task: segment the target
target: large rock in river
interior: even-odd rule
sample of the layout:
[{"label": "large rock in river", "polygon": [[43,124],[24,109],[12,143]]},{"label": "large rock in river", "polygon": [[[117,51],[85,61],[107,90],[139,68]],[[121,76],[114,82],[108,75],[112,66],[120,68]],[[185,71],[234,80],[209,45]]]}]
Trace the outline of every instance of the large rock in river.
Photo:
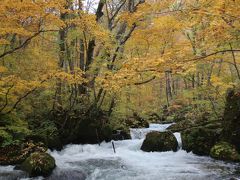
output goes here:
[{"label": "large rock in river", "polygon": [[210,155],[211,157],[219,160],[232,161],[236,162],[240,161],[240,156],[238,152],[237,151],[235,146],[228,143],[229,142],[222,142],[224,141],[220,142],[216,144],[211,148]]},{"label": "large rock in river", "polygon": [[225,112],[224,110],[223,127],[224,127],[223,132],[223,139],[228,142],[236,146],[237,149],[240,153],[240,91],[234,90],[228,90],[227,94]]},{"label": "large rock in river", "polygon": [[198,155],[209,155],[211,149],[219,139],[221,133],[221,129],[208,129],[207,127],[201,126],[199,127],[191,128],[186,130],[181,133],[182,141],[182,148],[188,152],[192,151],[194,153]]},{"label": "large rock in river", "polygon": [[178,143],[176,138],[175,138],[174,134],[168,131],[164,132],[151,132],[147,134],[145,139],[141,147],[141,150],[148,152],[152,152],[156,151],[158,152],[171,151],[177,151],[178,147]]},{"label": "large rock in river", "polygon": [[35,152],[37,153],[33,153],[22,163],[20,168],[28,173],[30,177],[42,176],[46,177],[50,175],[56,166],[55,163],[55,159],[47,153],[43,153]]}]

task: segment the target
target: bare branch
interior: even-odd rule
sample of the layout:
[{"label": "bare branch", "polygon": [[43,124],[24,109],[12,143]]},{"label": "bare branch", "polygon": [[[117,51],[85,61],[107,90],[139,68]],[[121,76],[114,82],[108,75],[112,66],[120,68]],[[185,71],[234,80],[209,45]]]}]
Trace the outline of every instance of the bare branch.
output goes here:
[{"label": "bare branch", "polygon": [[[38,89],[38,86],[34,88],[29,91],[25,94],[19,98],[18,99],[15,103],[10,110],[5,113],[2,114],[7,114],[11,113],[14,109],[16,109],[19,103],[25,98]],[[45,80],[44,80],[39,83],[42,84],[47,81]]]},{"label": "bare branch", "polygon": [[235,52],[240,52],[240,50],[238,49],[235,49],[231,50],[225,50],[217,51],[213,53],[211,53],[207,55],[199,57],[184,61],[185,62],[197,61],[203,59],[216,55],[221,53],[225,53],[230,52],[230,53]]},{"label": "bare branch", "polygon": [[155,77],[157,76],[153,76],[153,77],[149,79],[142,82],[139,82],[133,84],[135,85],[140,85],[148,83],[157,78]]},{"label": "bare branch", "polygon": [[10,92],[10,90],[15,86],[13,85],[9,87],[5,95],[5,102],[4,106],[0,109],[0,113],[1,112],[7,107],[8,103],[8,95]]},{"label": "bare branch", "polygon": [[39,35],[44,32],[55,32],[59,30],[41,30],[37,32],[30,37],[26,39],[23,43],[16,47],[10,50],[6,51],[2,54],[0,56],[0,60],[4,59],[2,58],[17,51],[21,49],[30,43],[32,39],[33,39]]}]

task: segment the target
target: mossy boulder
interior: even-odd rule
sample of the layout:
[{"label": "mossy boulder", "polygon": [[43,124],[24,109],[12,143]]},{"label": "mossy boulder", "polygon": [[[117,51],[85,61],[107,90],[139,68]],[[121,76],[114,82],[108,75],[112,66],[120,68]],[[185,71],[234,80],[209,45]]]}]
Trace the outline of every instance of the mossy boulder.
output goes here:
[{"label": "mossy boulder", "polygon": [[0,148],[0,165],[10,165],[21,164],[31,153],[36,152],[46,152],[47,150],[47,148],[41,143],[35,144],[31,142],[27,142],[20,145],[11,145],[4,147]]},{"label": "mossy boulder", "polygon": [[220,142],[216,144],[211,148],[210,155],[211,157],[219,160],[231,161],[238,162],[240,161],[240,155],[236,149],[237,148],[233,145],[227,142]]},{"label": "mossy boulder", "polygon": [[64,144],[68,144],[72,143],[77,144],[96,144],[106,140],[107,141],[111,136],[112,132],[112,128],[108,124],[109,118],[105,111],[100,110],[95,107],[92,107],[92,108],[88,113],[84,114],[80,117],[70,117],[71,124],[66,124],[67,127],[65,128],[61,134],[61,139],[63,143]]},{"label": "mossy boulder", "polygon": [[142,150],[146,152],[152,152],[157,151],[155,152],[173,151],[177,151],[178,147],[178,143],[176,138],[175,138],[174,134],[168,131],[164,132],[151,132],[147,134],[145,139],[141,147],[141,151]]},{"label": "mossy boulder", "polygon": [[34,177],[41,176],[46,177],[50,175],[56,166],[55,164],[55,160],[53,157],[46,153],[42,153],[36,152],[34,153],[32,153],[21,165],[21,169],[25,171],[29,174],[30,177]]},{"label": "mossy boulder", "polygon": [[228,142],[236,146],[237,150],[240,151],[240,90],[229,89],[227,93],[226,103],[225,112],[224,110],[223,125],[224,129],[223,130],[223,139]]},{"label": "mossy boulder", "polygon": [[209,129],[203,126],[198,127],[192,128],[186,130],[181,133],[182,141],[182,148],[188,152],[192,151],[194,154],[201,155],[209,155],[211,149],[219,139],[221,132],[222,132],[221,129]]}]

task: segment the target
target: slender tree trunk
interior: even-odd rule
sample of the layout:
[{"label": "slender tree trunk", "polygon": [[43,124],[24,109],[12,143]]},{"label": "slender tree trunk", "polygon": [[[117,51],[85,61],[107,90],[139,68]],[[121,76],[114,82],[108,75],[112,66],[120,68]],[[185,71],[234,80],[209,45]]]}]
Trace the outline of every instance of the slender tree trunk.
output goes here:
[{"label": "slender tree trunk", "polygon": [[[65,28],[59,31],[59,40],[60,38],[59,48],[60,52],[59,53],[59,68],[62,69],[64,68],[65,60],[66,46],[66,42],[67,32]],[[55,97],[54,99],[53,110],[57,110],[61,111],[62,107],[62,83],[60,79],[57,80],[56,89]],[[61,19],[65,19],[66,14],[61,14]]]},{"label": "slender tree trunk", "polygon": [[170,101],[169,103],[170,99],[172,99],[172,97],[171,88],[169,75],[170,71],[165,71],[165,75],[166,85],[166,95],[167,105],[169,108],[170,105]]},{"label": "slender tree trunk", "polygon": [[203,86],[204,82],[204,71],[203,73],[202,71],[201,80],[200,86]]},{"label": "slender tree trunk", "polygon": [[208,74],[207,79],[207,85],[210,86],[211,84],[211,78],[213,71],[214,64],[211,64],[211,66],[209,70],[207,76]]},{"label": "slender tree trunk", "polygon": [[[233,63],[236,70],[237,76],[240,81],[240,74],[236,60],[235,54],[234,51],[232,51],[232,53]],[[231,43],[229,44],[231,49],[232,50],[233,50],[233,49]]]},{"label": "slender tree trunk", "polygon": [[192,87],[194,90],[195,86],[195,74],[193,74],[192,77]]},{"label": "slender tree trunk", "polygon": [[186,78],[184,78],[184,86],[185,88],[183,89],[187,90],[188,88],[188,83]]},{"label": "slender tree trunk", "polygon": [[218,63],[219,63],[218,69],[217,76],[220,77],[221,71],[222,69],[223,59],[220,59]]}]

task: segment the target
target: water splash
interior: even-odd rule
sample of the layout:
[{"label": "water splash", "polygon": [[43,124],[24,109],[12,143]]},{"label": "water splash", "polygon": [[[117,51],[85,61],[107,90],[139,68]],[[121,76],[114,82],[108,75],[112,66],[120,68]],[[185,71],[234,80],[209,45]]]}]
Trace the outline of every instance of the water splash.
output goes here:
[{"label": "water splash", "polygon": [[148,134],[150,132],[155,131],[162,132],[166,131],[166,129],[172,125],[174,124],[172,123],[170,124],[151,124],[150,123],[149,128],[131,128],[130,130],[130,134],[132,139],[144,139],[147,133]]},{"label": "water splash", "polygon": [[181,149],[182,147],[182,142],[181,133],[177,132],[175,133],[173,133],[177,140],[178,144],[178,148]]}]

